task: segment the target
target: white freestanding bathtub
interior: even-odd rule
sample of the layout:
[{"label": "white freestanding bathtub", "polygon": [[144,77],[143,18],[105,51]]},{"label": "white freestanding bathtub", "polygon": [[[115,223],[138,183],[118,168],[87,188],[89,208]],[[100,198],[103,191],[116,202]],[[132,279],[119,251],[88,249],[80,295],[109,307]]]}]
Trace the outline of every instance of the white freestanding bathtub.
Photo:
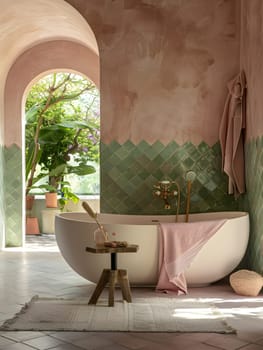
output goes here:
[{"label": "white freestanding bathtub", "polygon": [[[231,273],[238,265],[246,252],[249,235],[249,215],[245,212],[218,212],[212,213],[190,214],[189,218],[190,222],[224,219],[228,221],[212,236],[195,257],[191,265],[185,272],[186,279],[189,286],[202,286],[219,280]],[[98,218],[100,223],[104,226],[109,234],[116,232],[116,236],[110,238],[114,240],[124,241],[139,245],[138,253],[118,253],[118,267],[128,270],[130,283],[134,285],[156,285],[158,277],[158,222],[175,222],[175,216],[144,216],[109,214],[99,214]],[[95,254],[86,252],[85,247],[89,244],[94,244],[94,230],[98,227],[86,212],[69,212],[57,214],[55,218],[55,232],[58,245],[62,255],[66,261],[79,275],[92,282],[97,282],[103,268],[110,268],[110,254]],[[184,221],[184,215],[180,215],[179,221]]]}]

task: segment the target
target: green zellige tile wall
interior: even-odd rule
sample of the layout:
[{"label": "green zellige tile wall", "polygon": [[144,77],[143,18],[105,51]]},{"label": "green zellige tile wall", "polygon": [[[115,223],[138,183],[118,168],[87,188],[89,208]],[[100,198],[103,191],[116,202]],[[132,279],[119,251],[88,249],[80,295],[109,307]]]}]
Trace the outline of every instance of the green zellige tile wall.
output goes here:
[{"label": "green zellige tile wall", "polygon": [[159,181],[166,178],[177,181],[181,188],[181,201],[180,212],[185,214],[185,206],[186,186],[185,175],[187,171],[192,170],[197,174],[192,186],[191,203],[190,212],[197,212],[235,210],[241,208],[242,199],[236,200],[227,194],[227,177],[221,172],[221,154],[219,142],[212,147],[203,142],[196,146],[189,142],[179,146],[176,142],[170,142],[167,146],[158,141],[151,145],[144,141],[135,146],[130,140],[121,145],[114,141],[109,144],[101,144],[101,212],[127,214],[173,214],[176,209],[176,200],[171,200],[172,208],[168,210],[164,209],[164,202],[159,198],[153,196],[153,185]]},{"label": "green zellige tile wall", "polygon": [[[180,184],[182,197],[181,202],[180,212],[185,214],[185,202],[186,188],[185,173],[189,170],[195,171],[197,176],[192,187],[190,212],[197,212],[231,210],[242,210],[242,198],[237,201],[227,194],[227,177],[221,172],[221,154],[218,142],[212,148],[203,142],[198,147],[189,142],[179,147],[174,141],[167,145],[157,142],[152,145],[145,142],[135,145],[128,141],[121,145],[114,141],[109,145],[101,144],[101,211],[109,213],[132,214],[172,214],[176,211],[175,200],[171,202],[172,206],[171,210],[165,210],[163,201],[159,198],[153,196],[153,185],[165,178],[175,180]],[[21,149],[14,145],[4,149],[4,172],[3,185],[6,203],[5,208],[6,240],[6,246],[20,246],[22,241],[22,203],[23,199],[22,186],[22,156]],[[255,222],[262,223],[259,209],[255,215]],[[259,174],[258,181],[261,179]]]},{"label": "green zellige tile wall", "polygon": [[24,198],[22,192],[22,150],[15,145],[10,146],[12,147],[5,147],[4,152],[4,187],[5,209],[5,224],[6,246],[21,246],[22,242],[22,202]]},{"label": "green zellige tile wall", "polygon": [[246,178],[247,188],[250,219],[250,239],[248,253],[249,264],[253,270],[263,274],[263,136],[247,143],[246,146]]}]

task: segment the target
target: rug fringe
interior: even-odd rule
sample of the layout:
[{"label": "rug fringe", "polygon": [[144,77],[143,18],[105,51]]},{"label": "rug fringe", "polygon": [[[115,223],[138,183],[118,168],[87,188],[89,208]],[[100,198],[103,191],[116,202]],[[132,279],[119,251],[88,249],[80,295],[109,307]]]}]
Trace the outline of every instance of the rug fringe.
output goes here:
[{"label": "rug fringe", "polygon": [[39,297],[38,295],[34,295],[29,302],[26,302],[19,312],[16,313],[12,318],[5,321],[4,322],[0,327],[0,331],[8,331],[10,326],[17,320],[19,316],[25,313],[32,303],[39,299]]},{"label": "rug fringe", "polygon": [[220,311],[220,309],[216,307],[216,306],[212,304],[212,306],[210,303],[210,306],[213,311],[216,315],[220,315],[221,316],[221,322],[223,323],[227,330],[224,332],[221,333],[226,333],[237,334],[237,333],[236,329],[232,328],[227,322],[225,319],[225,318],[222,317],[223,315]]}]

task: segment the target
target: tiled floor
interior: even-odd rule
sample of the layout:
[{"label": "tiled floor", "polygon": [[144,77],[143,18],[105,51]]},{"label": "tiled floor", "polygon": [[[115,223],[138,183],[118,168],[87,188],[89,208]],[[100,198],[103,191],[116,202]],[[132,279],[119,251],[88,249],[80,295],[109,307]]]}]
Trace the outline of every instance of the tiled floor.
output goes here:
[{"label": "tiled floor", "polygon": [[[233,350],[237,349],[248,350],[258,350],[263,349],[263,295],[253,298],[240,297],[233,293],[230,286],[219,284],[204,288],[190,288],[188,297],[208,298],[216,303],[225,312],[228,324],[237,330],[237,334],[228,335],[211,333],[139,333],[91,332],[0,332],[0,350],[24,350],[35,349],[44,350],[48,349],[59,350],[95,349],[102,350],[160,350],[214,350],[218,349]],[[45,236],[39,237],[29,236],[27,240],[26,248],[22,251],[18,249],[8,249],[0,253],[0,323],[7,319],[12,318],[15,313],[19,311],[24,303],[29,301],[34,295],[63,297],[67,298],[88,296],[94,288],[94,285],[89,283],[75,273],[68,267],[59,253],[53,236]],[[133,296],[151,296],[156,294],[152,289],[132,288]],[[261,317],[256,313],[261,307]]]}]

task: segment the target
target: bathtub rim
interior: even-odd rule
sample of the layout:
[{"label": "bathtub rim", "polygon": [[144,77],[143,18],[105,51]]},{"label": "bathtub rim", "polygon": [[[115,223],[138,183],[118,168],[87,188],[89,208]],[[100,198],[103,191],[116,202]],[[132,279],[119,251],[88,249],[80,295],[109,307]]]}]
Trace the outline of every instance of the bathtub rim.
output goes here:
[{"label": "bathtub rim", "polygon": [[[154,226],[159,223],[165,222],[169,222],[174,223],[176,216],[174,215],[160,215],[152,214],[154,215],[131,214],[100,213],[98,213],[98,220],[103,224],[109,224],[132,225],[152,225]],[[222,219],[227,220],[232,220],[239,219],[243,217],[249,217],[249,212],[245,211],[218,211],[216,212],[193,213],[189,214],[189,222],[194,222],[193,218],[194,219],[198,219],[194,221],[203,221],[218,220]],[[55,216],[65,220],[87,223],[94,223],[94,219],[93,219],[85,212],[65,212],[57,213]],[[178,223],[185,223],[185,214],[181,214],[180,213]],[[133,219],[137,219],[141,219],[141,221],[130,221]],[[114,219],[109,221],[105,219]],[[116,219],[122,219],[119,221]]]}]

